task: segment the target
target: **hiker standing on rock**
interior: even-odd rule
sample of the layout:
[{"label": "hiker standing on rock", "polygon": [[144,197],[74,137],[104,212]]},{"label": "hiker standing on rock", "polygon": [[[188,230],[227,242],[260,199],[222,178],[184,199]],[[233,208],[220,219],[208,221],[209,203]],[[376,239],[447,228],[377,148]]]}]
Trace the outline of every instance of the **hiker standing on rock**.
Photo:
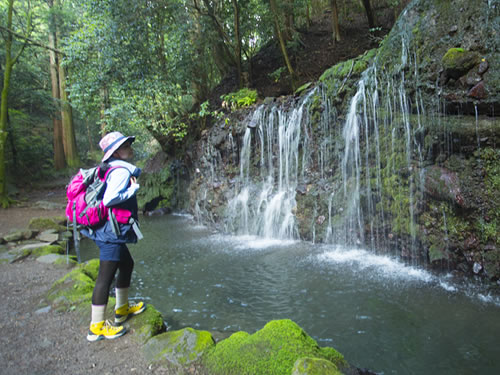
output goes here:
[{"label": "hiker standing on rock", "polygon": [[[136,193],[139,188],[137,181],[141,170],[127,161],[132,159],[134,153],[131,144],[135,139],[134,135],[127,137],[118,132],[111,132],[103,137],[99,143],[104,155],[100,168],[103,175],[110,167],[112,168],[106,180],[106,187],[102,200],[103,204],[109,208],[110,215],[107,221],[95,230],[87,229],[82,230],[82,234],[94,240],[100,250],[100,262],[98,274],[92,297],[92,307],[90,328],[87,337],[89,341],[118,338],[127,332],[121,324],[130,316],[139,314],[146,309],[146,304],[142,302],[134,303],[128,301],[128,294],[134,262],[126,243],[134,243],[142,237],[137,225],[138,211]],[[110,287],[117,271],[116,286],[115,325],[105,318],[105,313],[108,300]],[[128,217],[124,224],[123,216]]]}]

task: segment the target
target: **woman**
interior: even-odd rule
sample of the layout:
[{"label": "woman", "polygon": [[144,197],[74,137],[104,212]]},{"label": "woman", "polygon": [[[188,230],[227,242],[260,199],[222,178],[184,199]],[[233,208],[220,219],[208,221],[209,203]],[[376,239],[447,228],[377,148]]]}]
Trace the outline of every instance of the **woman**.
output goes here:
[{"label": "woman", "polygon": [[[139,188],[137,182],[141,169],[127,162],[133,158],[132,142],[136,139],[132,136],[126,137],[119,132],[112,132],[103,137],[99,144],[104,153],[101,166],[102,171],[112,168],[107,177],[107,184],[102,201],[105,206],[113,209],[117,209],[130,215],[130,220],[125,224],[118,223],[112,212],[104,225],[94,230],[87,229],[82,231],[84,235],[94,240],[100,250],[100,262],[98,274],[92,297],[92,307],[90,328],[87,337],[88,341],[97,341],[103,339],[116,339],[127,332],[121,324],[130,316],[137,315],[146,309],[145,302],[133,303],[128,301],[128,294],[134,262],[125,243],[136,243],[139,232],[136,223],[138,211],[136,193]],[[114,325],[104,318],[109,295],[109,289],[117,271],[116,289],[115,322],[119,325]]]}]

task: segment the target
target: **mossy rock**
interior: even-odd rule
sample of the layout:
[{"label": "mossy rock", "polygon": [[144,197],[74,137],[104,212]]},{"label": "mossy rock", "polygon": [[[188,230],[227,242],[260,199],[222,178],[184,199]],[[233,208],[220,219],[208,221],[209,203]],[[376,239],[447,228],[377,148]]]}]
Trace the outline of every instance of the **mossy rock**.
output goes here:
[{"label": "mossy rock", "polygon": [[490,279],[494,279],[499,280],[500,278],[500,249],[493,249],[495,250],[485,251],[484,254],[484,269]]},{"label": "mossy rock", "polygon": [[163,318],[160,312],[152,305],[148,303],[146,310],[142,313],[138,315],[133,317],[126,323],[135,333],[134,339],[141,344],[143,344],[153,337],[162,333],[166,329]]},{"label": "mossy rock", "polygon": [[211,373],[220,375],[229,374],[249,375],[260,374],[274,375],[283,374],[289,375],[292,370],[297,359],[304,357],[313,357],[328,360],[338,367],[348,366],[342,355],[332,348],[321,348],[304,330],[290,319],[270,321],[262,329],[251,335],[245,332],[238,332],[217,344],[214,349],[210,350],[203,360],[204,364]]},{"label": "mossy rock", "polygon": [[47,300],[59,308],[72,308],[76,305],[85,302],[90,302],[95,283],[99,261],[98,259],[94,259],[77,267],[62,278],[54,283],[47,295]]},{"label": "mossy rock", "polygon": [[42,231],[46,230],[51,229],[55,230],[59,232],[62,232],[66,230],[66,227],[60,224],[60,222],[57,217],[55,218],[39,217],[37,218],[32,218],[29,223],[29,229],[34,230]]},{"label": "mossy rock", "polygon": [[61,255],[65,253],[64,248],[58,245],[46,245],[48,246],[43,246],[32,250],[31,253],[32,256],[38,257],[51,254],[59,254]]},{"label": "mossy rock", "polygon": [[19,241],[28,240],[32,238],[36,235],[37,231],[29,230],[21,230],[4,236],[3,239],[4,242],[15,242]]},{"label": "mossy rock", "polygon": [[343,373],[338,370],[336,365],[329,361],[324,359],[318,358],[311,358],[307,357],[305,358],[301,358],[296,361],[293,367],[291,375],[340,375]]},{"label": "mossy rock", "polygon": [[157,172],[149,173],[143,173],[141,176],[141,188],[137,194],[138,206],[142,209],[147,210],[151,202],[157,202],[159,207],[169,207],[171,203],[170,201],[174,191],[175,180],[171,177],[170,170],[170,165],[168,165]]},{"label": "mossy rock", "polygon": [[143,349],[145,357],[148,361],[157,361],[166,362],[168,365],[176,367],[183,367],[193,363],[198,362],[207,351],[215,346],[215,342],[211,334],[207,331],[201,331],[190,328],[185,328],[177,331],[165,332],[150,339],[146,344]]},{"label": "mossy rock", "polygon": [[78,264],[76,260],[72,257],[74,256],[68,257],[64,255],[56,254],[51,253],[53,254],[47,254],[37,257],[37,261],[42,263],[51,264],[58,268],[64,268],[69,269],[74,267]]},{"label": "mossy rock", "polygon": [[452,78],[457,79],[464,75],[472,68],[480,62],[480,56],[475,52],[467,51],[461,48],[450,48],[445,54],[441,60],[446,76]]}]

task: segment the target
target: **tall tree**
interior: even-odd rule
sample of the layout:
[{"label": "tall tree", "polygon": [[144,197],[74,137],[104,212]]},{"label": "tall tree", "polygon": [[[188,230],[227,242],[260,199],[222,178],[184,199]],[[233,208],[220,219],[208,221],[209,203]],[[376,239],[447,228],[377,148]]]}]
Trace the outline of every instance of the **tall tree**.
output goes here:
[{"label": "tall tree", "polygon": [[[59,83],[59,61],[60,59],[55,51],[57,49],[56,18],[53,11],[54,9],[54,0],[47,0],[50,12],[49,23],[49,33],[48,31],[49,47],[53,48],[49,50],[51,83],[52,95],[57,107],[59,108],[61,99]],[[66,166],[66,162],[63,143],[63,133],[61,117],[59,111],[54,111],[53,116],[53,132],[54,138],[53,142],[54,152],[54,166],[56,170],[62,169]]]},{"label": "tall tree", "polygon": [[341,41],[340,30],[338,14],[338,9],[337,0],[330,0],[330,4],[332,20],[332,31],[333,41],[334,43],[339,42]]},{"label": "tall tree", "polygon": [[[13,22],[14,0],[8,0],[7,19],[7,31],[5,35],[5,55],[3,87],[1,95],[0,116],[0,205],[5,208],[9,206],[12,201],[8,196],[6,179],[5,160],[5,149],[7,137],[8,101],[9,88],[11,76],[13,68],[28,42],[24,39],[16,54],[13,50],[13,45],[14,37],[12,31]],[[25,37],[27,38],[31,35],[32,27],[31,8],[29,6],[26,17]]]},{"label": "tall tree", "polygon": [[375,27],[375,16],[371,6],[370,0],[362,0],[363,5],[365,9],[368,21],[369,28],[371,28],[371,29]]},{"label": "tall tree", "polygon": [[277,7],[276,0],[270,0],[270,5],[274,20],[276,34],[279,41],[280,46],[282,54],[290,76],[291,77],[292,89],[295,90],[297,85],[297,76],[295,71],[292,65],[287,51],[286,44],[286,40],[281,27],[280,20],[280,14]]},{"label": "tall tree", "polygon": [[[80,162],[77,150],[75,130],[73,120],[73,113],[66,86],[66,71],[62,61],[58,60],[59,91],[61,102],[61,111],[62,131],[63,145],[66,161],[68,166],[73,168],[79,166]],[[56,40],[61,38],[61,26],[58,21],[55,26],[56,32]],[[57,8],[61,8],[60,0],[56,0]]]},{"label": "tall tree", "polygon": [[242,63],[242,47],[240,31],[240,9],[237,0],[232,0],[232,2],[234,13],[234,23],[235,45],[235,57],[237,69],[239,88],[243,87]]}]

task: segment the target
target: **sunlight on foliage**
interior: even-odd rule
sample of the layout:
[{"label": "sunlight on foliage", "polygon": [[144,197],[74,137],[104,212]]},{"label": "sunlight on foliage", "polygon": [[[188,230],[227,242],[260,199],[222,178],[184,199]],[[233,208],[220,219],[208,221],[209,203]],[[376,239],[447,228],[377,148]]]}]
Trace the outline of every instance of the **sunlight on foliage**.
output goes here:
[{"label": "sunlight on foliage", "polygon": [[257,99],[258,95],[256,90],[253,90],[248,88],[244,88],[236,92],[230,93],[226,95],[222,95],[221,98],[223,101],[222,107],[229,108],[233,110],[240,108],[247,107],[255,103]]}]

